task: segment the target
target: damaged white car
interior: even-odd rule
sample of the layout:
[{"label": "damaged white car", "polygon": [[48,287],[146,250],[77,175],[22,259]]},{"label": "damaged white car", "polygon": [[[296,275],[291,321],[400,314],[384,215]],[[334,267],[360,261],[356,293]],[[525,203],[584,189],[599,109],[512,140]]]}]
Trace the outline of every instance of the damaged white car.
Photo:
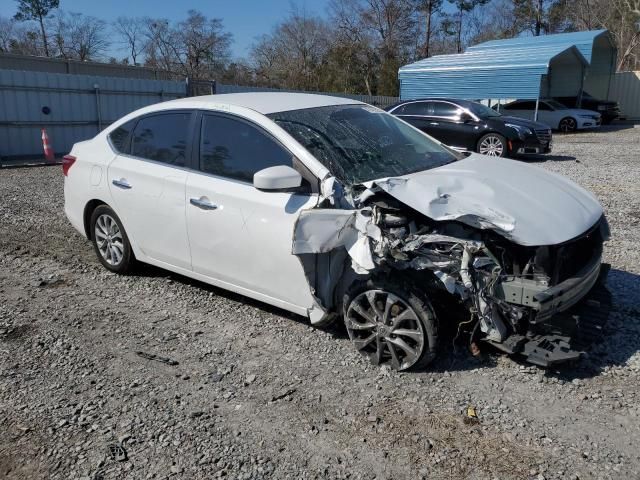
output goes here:
[{"label": "damaged white car", "polygon": [[65,211],[71,223],[92,242],[104,267],[121,274],[130,271],[136,261],[152,264],[309,317],[313,325],[324,325],[342,316],[353,345],[376,361],[403,370],[430,362],[442,347],[443,331],[464,332],[471,345],[484,341],[506,352],[524,355],[529,361],[543,366],[581,356],[572,343],[581,319],[571,311],[587,298],[608,270],[601,265],[602,244],[610,237],[607,223],[596,197],[565,178],[524,163],[474,154],[465,159],[403,121],[379,109],[349,99],[290,93],[248,93],[188,98],[154,105],[131,113],[90,140],[76,144],[64,161]]}]

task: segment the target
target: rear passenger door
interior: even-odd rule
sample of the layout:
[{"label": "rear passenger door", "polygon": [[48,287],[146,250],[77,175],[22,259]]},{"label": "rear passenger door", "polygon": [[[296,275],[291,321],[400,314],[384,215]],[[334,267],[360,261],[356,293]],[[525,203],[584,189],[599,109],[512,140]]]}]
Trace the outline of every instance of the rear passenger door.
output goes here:
[{"label": "rear passenger door", "polygon": [[191,150],[193,127],[196,112],[181,110],[174,110],[143,116],[127,124],[128,132],[117,129],[110,135],[110,142],[119,151],[108,167],[108,181],[115,208],[133,242],[145,256],[152,260],[185,269],[191,269],[191,261],[185,221],[185,191],[188,162]]},{"label": "rear passenger door", "polygon": [[[240,117],[222,113],[202,113],[199,127],[200,137],[198,144],[199,172],[190,172],[187,181],[187,221],[194,271],[216,281],[212,282],[257,298],[253,292],[296,307],[309,308],[313,302],[308,283],[299,260],[292,252],[294,224],[301,210],[317,205],[317,194],[313,193],[311,181],[318,181],[294,161],[293,155],[261,127]],[[288,165],[298,169],[307,181],[306,191],[294,192],[261,191],[253,187],[253,176],[258,170],[277,165]]]}]

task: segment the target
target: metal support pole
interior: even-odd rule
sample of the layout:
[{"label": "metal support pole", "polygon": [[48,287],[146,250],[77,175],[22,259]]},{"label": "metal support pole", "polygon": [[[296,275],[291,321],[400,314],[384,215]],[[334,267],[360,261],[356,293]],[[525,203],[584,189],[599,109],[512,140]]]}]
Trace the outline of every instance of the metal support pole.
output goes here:
[{"label": "metal support pole", "polygon": [[101,132],[102,128],[101,107],[100,97],[99,86],[98,84],[94,84],[94,88],[96,99],[97,125],[98,123],[98,133]]}]

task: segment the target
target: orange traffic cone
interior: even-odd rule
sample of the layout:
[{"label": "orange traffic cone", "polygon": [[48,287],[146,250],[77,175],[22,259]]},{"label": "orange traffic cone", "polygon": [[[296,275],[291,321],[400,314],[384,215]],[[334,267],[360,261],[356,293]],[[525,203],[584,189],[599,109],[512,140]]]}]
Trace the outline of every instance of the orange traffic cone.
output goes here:
[{"label": "orange traffic cone", "polygon": [[49,141],[49,138],[46,132],[46,129],[43,128],[41,131],[42,133],[42,138],[44,153],[45,158],[47,162],[54,162],[54,156],[55,158],[54,152]]}]

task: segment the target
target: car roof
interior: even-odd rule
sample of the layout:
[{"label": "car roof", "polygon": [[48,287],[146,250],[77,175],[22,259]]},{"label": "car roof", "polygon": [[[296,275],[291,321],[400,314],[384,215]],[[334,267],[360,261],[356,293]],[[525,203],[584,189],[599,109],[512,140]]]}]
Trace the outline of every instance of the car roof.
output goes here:
[{"label": "car roof", "polygon": [[170,105],[174,108],[207,108],[216,109],[222,105],[237,106],[253,110],[264,115],[279,112],[327,106],[355,104],[364,105],[367,104],[353,99],[326,95],[299,93],[275,92],[250,92],[246,93],[219,94],[184,98],[158,104],[163,109]]},{"label": "car roof", "polygon": [[472,104],[479,103],[474,101],[454,98],[438,97],[425,97],[423,98],[419,98],[401,101],[395,104],[388,107],[387,110],[389,110],[402,105],[411,103],[427,101],[439,101],[450,102],[466,108],[467,108]]}]

